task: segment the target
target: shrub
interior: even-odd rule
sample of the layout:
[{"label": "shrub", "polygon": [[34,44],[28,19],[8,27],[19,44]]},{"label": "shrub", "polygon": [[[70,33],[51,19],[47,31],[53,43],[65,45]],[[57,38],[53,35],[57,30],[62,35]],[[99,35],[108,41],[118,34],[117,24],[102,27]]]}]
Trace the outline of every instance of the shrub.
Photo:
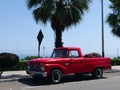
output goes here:
[{"label": "shrub", "polygon": [[120,65],[120,58],[118,57],[119,58],[115,58],[111,60],[112,65]]},{"label": "shrub", "polygon": [[0,73],[1,71],[0,75],[1,77],[2,72],[13,66],[14,66],[19,62],[19,58],[16,54],[10,53],[0,53]]}]

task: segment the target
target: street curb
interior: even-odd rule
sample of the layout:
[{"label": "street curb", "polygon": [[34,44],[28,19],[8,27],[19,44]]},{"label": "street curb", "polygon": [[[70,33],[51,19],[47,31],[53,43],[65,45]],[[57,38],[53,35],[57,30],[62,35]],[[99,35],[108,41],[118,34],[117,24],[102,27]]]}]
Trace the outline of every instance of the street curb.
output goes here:
[{"label": "street curb", "polygon": [[116,69],[114,69],[110,70],[104,71],[104,73],[113,73],[120,72],[120,70]]}]

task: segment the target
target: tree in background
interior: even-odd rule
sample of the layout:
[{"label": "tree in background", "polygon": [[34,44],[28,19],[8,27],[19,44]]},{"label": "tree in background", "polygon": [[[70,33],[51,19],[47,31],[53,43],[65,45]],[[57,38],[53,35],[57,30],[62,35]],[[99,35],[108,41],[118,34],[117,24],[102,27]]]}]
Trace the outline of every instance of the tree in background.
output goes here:
[{"label": "tree in background", "polygon": [[36,22],[39,23],[37,22],[42,22],[43,24],[47,24],[47,22],[50,22],[52,28],[55,33],[55,47],[61,47],[63,46],[62,37],[62,33],[65,29],[66,28],[70,27],[70,26],[78,24],[82,19],[83,14],[84,16],[84,11],[88,10],[88,6],[91,0],[27,0],[27,4],[29,9],[33,9],[33,14]]},{"label": "tree in background", "polygon": [[117,36],[118,37],[120,37],[120,0],[109,0],[111,3],[110,8],[113,12],[109,14],[108,18],[107,19],[108,24],[111,26],[112,30],[111,30],[113,34]]},{"label": "tree in background", "polygon": [[39,57],[37,56],[27,56],[22,60],[29,60],[34,59]]}]

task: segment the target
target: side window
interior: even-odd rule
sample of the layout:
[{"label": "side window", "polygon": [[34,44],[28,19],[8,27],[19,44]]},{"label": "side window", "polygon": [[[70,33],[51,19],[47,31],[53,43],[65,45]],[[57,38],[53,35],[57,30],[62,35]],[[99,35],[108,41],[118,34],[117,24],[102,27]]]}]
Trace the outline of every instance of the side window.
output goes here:
[{"label": "side window", "polygon": [[70,53],[70,57],[73,58],[78,58],[79,56],[78,51],[76,50],[71,50]]}]

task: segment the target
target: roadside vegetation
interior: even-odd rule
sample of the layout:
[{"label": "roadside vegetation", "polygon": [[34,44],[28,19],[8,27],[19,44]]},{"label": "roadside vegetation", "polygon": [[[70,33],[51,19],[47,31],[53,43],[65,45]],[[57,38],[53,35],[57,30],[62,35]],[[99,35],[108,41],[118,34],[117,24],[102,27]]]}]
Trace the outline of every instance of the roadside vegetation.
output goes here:
[{"label": "roadside vegetation", "polygon": [[113,58],[111,61],[113,66],[114,65],[120,65],[120,57],[116,57],[118,58]]}]

